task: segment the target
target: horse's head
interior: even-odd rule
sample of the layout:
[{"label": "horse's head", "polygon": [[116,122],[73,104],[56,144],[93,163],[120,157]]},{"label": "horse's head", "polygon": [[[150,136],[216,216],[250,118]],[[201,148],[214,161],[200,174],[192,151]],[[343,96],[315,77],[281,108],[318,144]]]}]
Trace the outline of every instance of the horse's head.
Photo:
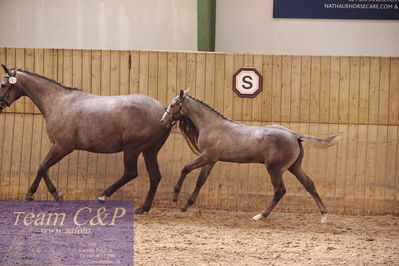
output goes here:
[{"label": "horse's head", "polygon": [[167,108],[164,113],[160,121],[163,126],[168,128],[172,127],[175,123],[175,122],[179,120],[184,116],[183,109],[183,104],[185,99],[189,92],[190,88],[184,91],[182,89],[179,94],[180,95],[178,95],[172,99],[171,103]]},{"label": "horse's head", "polygon": [[0,92],[0,113],[5,108],[9,106],[23,95],[23,92],[18,84],[16,74],[17,76],[17,70],[12,69],[8,69],[5,65],[1,64],[5,72],[4,78],[2,82],[1,81]]}]

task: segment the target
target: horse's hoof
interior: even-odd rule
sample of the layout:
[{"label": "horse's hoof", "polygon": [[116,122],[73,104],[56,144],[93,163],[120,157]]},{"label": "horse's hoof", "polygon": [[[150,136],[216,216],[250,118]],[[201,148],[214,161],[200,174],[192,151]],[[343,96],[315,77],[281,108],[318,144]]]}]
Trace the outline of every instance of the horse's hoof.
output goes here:
[{"label": "horse's hoof", "polygon": [[260,220],[261,219],[265,217],[261,214],[256,214],[258,215],[255,215],[252,219],[256,221]]},{"label": "horse's hoof", "polygon": [[105,196],[101,196],[97,198],[97,202],[101,203],[105,203],[106,199],[105,201]]},{"label": "horse's hoof", "polygon": [[323,214],[321,219],[321,223],[327,223],[328,221],[328,214]]},{"label": "horse's hoof", "polygon": [[25,201],[33,201],[34,200],[33,195],[26,195],[25,197]]},{"label": "horse's hoof", "polygon": [[184,212],[186,212],[187,208],[181,207],[180,206],[179,211]]},{"label": "horse's hoof", "polygon": [[135,214],[145,214],[143,213],[148,212],[148,210],[147,210],[142,207],[139,208],[138,207],[135,211]]},{"label": "horse's hoof", "polygon": [[58,201],[62,201],[64,198],[64,197],[63,193],[59,193],[58,196],[57,195],[55,199]]},{"label": "horse's hoof", "polygon": [[173,197],[172,200],[173,202],[177,202],[178,200],[178,198],[177,197]]}]

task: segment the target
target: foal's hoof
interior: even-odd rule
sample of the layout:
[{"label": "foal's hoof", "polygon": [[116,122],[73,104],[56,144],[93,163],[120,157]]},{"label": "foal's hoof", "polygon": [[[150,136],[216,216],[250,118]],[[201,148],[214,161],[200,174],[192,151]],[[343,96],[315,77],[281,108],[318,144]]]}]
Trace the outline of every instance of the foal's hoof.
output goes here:
[{"label": "foal's hoof", "polygon": [[254,221],[257,221],[265,217],[261,214],[258,214],[256,215],[252,218]]},{"label": "foal's hoof", "polygon": [[173,202],[177,202],[178,200],[178,198],[177,197],[173,197],[172,200]]},{"label": "foal's hoof", "polygon": [[323,214],[321,219],[321,223],[327,223],[328,221],[328,214]]},{"label": "foal's hoof", "polygon": [[149,211],[149,210],[142,208],[144,207],[139,207],[141,208],[137,208],[135,211],[135,214],[143,214]]},{"label": "foal's hoof", "polygon": [[26,195],[25,197],[25,201],[33,201],[34,200],[33,195]]},{"label": "foal's hoof", "polygon": [[101,196],[97,198],[97,202],[101,203],[105,203],[105,196]]},{"label": "foal's hoof", "polygon": [[184,212],[186,212],[187,208],[183,207],[181,207],[180,206],[179,211]]},{"label": "foal's hoof", "polygon": [[61,201],[65,198],[64,197],[63,193],[60,193],[55,197],[56,201]]}]

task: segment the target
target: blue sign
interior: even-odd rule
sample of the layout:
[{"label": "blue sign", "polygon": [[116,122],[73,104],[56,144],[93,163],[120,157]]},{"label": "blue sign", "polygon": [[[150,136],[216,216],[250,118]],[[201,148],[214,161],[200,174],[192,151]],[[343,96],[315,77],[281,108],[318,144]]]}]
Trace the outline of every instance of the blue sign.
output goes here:
[{"label": "blue sign", "polygon": [[104,203],[100,203],[93,201],[33,201],[29,202],[19,201],[0,201],[0,265],[57,265],[61,266],[72,265],[116,265],[120,266],[133,265],[133,201],[108,201]]},{"label": "blue sign", "polygon": [[389,20],[399,20],[399,0],[274,0],[273,13],[273,18],[301,18],[324,19],[366,19]]}]

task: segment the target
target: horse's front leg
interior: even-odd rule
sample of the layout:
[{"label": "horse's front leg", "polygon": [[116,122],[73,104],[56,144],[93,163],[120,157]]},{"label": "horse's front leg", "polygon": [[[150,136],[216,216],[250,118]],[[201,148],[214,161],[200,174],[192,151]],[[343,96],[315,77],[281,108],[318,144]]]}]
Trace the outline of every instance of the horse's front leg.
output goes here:
[{"label": "horse's front leg", "polygon": [[185,205],[179,209],[182,211],[186,211],[188,207],[189,207],[194,204],[197,198],[201,188],[205,183],[215,163],[211,163],[206,165],[202,168],[197,180],[195,189]]},{"label": "horse's front leg", "polygon": [[178,197],[181,190],[182,185],[187,175],[193,170],[201,167],[211,162],[210,158],[205,154],[200,154],[198,157],[184,167],[181,172],[181,175],[178,180],[174,188],[172,201],[176,202],[178,201]]},{"label": "horse's front leg", "polygon": [[72,149],[66,149],[55,143],[50,149],[50,150],[40,165],[39,169],[38,169],[36,177],[34,181],[31,185],[25,197],[25,200],[33,200],[33,195],[36,191],[42,178],[43,178],[49,191],[57,201],[63,198],[57,193],[56,188],[50,179],[47,173],[49,168],[58,162],[68,154],[72,152]]}]

